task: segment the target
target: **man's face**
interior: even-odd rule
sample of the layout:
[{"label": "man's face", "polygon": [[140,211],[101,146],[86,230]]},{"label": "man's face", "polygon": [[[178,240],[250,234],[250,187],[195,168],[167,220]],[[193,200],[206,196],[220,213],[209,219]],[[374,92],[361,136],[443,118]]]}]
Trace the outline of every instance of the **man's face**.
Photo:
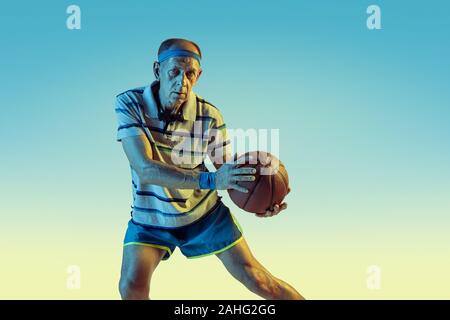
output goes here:
[{"label": "man's face", "polygon": [[187,100],[192,89],[201,74],[201,69],[197,60],[191,57],[173,57],[162,62],[159,67],[160,94],[160,98],[171,106],[176,108],[182,104]]}]

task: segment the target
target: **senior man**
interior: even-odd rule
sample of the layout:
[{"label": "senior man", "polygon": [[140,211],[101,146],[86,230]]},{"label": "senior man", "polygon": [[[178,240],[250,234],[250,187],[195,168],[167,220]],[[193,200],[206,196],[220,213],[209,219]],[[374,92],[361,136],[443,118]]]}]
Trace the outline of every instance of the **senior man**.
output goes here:
[{"label": "senior man", "polygon": [[[125,91],[117,96],[115,109],[118,121],[117,141],[121,142],[130,164],[132,180],[133,206],[124,241],[123,256],[119,289],[122,299],[149,299],[151,277],[161,260],[167,260],[177,246],[187,258],[203,257],[214,254],[220,259],[231,275],[256,294],[266,299],[304,299],[291,285],[273,276],[254,256],[243,236],[241,227],[226,205],[222,201],[216,190],[235,189],[242,192],[248,191],[237,183],[254,180],[255,169],[251,167],[237,167],[238,161],[229,161],[230,146],[223,117],[217,108],[192,91],[202,72],[200,65],[202,54],[198,45],[189,40],[176,38],[163,41],[158,51],[158,61],[154,62],[153,69],[156,80],[150,85]],[[261,217],[274,216],[287,207],[285,202],[268,209]],[[217,170],[210,173],[203,162],[205,154],[209,155]],[[191,148],[182,150],[184,159],[187,153],[189,161],[180,161],[178,146],[186,146],[186,140]]]}]

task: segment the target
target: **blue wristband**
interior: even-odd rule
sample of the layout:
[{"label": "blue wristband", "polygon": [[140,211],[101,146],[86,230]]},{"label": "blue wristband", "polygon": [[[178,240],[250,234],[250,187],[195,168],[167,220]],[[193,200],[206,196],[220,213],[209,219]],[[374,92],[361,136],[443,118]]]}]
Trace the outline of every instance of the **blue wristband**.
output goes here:
[{"label": "blue wristband", "polygon": [[215,174],[215,172],[201,172],[199,178],[199,185],[200,189],[216,189]]}]

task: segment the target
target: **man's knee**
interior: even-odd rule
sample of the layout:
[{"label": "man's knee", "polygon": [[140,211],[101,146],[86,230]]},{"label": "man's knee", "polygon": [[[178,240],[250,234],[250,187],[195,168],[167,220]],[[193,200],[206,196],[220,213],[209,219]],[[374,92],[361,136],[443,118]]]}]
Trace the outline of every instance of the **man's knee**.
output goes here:
[{"label": "man's knee", "polygon": [[256,292],[264,296],[270,297],[274,297],[278,295],[280,290],[279,284],[276,278],[275,278],[269,273],[261,267],[256,265],[249,264],[244,266],[245,276],[245,280],[246,284],[252,288]]},{"label": "man's knee", "polygon": [[119,282],[119,291],[122,299],[127,300],[149,299],[149,284],[144,281],[141,281],[132,277],[126,277],[122,276]]}]

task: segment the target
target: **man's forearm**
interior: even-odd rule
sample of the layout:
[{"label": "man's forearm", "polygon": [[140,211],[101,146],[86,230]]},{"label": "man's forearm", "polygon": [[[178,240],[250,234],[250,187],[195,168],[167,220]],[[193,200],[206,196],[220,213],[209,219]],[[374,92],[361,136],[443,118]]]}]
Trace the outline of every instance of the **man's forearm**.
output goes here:
[{"label": "man's forearm", "polygon": [[183,169],[176,166],[167,164],[154,160],[150,160],[142,166],[137,172],[140,178],[141,184],[154,184],[170,188],[183,189],[199,189],[199,178],[200,172],[186,169]]}]

